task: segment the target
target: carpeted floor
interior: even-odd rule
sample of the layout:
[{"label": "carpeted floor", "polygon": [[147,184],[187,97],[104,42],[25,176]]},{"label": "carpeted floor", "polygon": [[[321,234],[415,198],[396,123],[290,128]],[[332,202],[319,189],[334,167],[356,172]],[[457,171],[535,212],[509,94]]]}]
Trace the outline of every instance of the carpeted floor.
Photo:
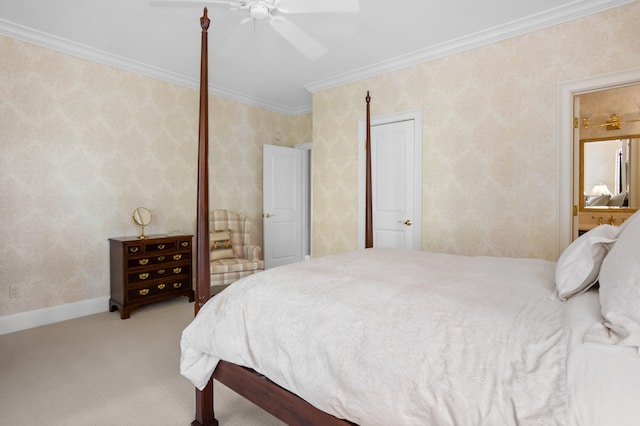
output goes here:
[{"label": "carpeted floor", "polygon": [[[194,386],[179,374],[180,333],[193,317],[193,305],[183,297],[148,306],[133,311],[130,319],[121,320],[118,312],[108,312],[0,336],[0,425],[40,424],[72,426],[109,425],[189,425],[194,418]],[[216,382],[214,390],[216,416],[222,426],[263,426],[283,424],[270,415]]]}]

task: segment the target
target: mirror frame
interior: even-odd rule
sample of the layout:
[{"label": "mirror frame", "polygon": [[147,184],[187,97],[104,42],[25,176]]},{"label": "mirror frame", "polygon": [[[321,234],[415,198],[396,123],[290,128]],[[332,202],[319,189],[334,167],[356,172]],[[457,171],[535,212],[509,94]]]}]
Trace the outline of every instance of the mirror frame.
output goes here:
[{"label": "mirror frame", "polygon": [[[147,237],[144,232],[144,228],[150,224],[153,216],[150,210],[144,207],[139,207],[134,210],[132,216],[133,220],[136,224],[140,226],[141,229],[140,234],[137,238],[142,239],[148,238]],[[146,215],[148,215],[148,221],[144,221]]]},{"label": "mirror frame", "polygon": [[[132,215],[134,221],[137,225],[142,226],[148,226],[151,222],[153,216],[149,209],[148,209],[144,207],[139,207],[134,210],[134,211]],[[143,215],[148,215],[148,222],[147,220],[145,224]]]},{"label": "mirror frame", "polygon": [[613,213],[617,212],[622,213],[631,213],[637,211],[639,208],[629,207],[619,207],[599,206],[593,207],[585,206],[585,202],[584,195],[585,191],[584,186],[584,144],[590,142],[597,142],[613,140],[628,139],[640,139],[640,135],[635,134],[631,135],[624,135],[607,137],[584,139],[580,139],[580,143],[579,154],[580,158],[579,169],[579,210],[582,212],[609,212]]}]

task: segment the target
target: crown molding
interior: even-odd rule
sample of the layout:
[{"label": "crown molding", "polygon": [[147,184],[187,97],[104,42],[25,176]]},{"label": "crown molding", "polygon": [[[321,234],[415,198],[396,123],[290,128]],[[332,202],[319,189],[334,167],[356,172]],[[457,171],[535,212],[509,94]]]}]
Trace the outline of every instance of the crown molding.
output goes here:
[{"label": "crown molding", "polygon": [[[101,64],[142,75],[181,86],[195,89],[199,89],[199,80],[174,73],[166,70],[93,48],[59,37],[8,21],[0,18],[0,34],[19,40]],[[248,96],[213,84],[209,84],[209,92],[223,98],[291,116],[305,114],[311,112],[311,105],[293,109],[264,100]]]},{"label": "crown molding", "polygon": [[369,66],[364,67],[327,79],[308,84],[304,86],[309,92],[314,93],[329,89],[415,65],[510,38],[569,21],[634,2],[635,0],[589,0],[583,1],[577,0],[572,3],[505,24],[471,34],[463,37],[439,44],[404,55]]},{"label": "crown molding", "polygon": [[[312,93],[336,87],[397,70],[478,47],[613,8],[632,2],[637,0],[577,0],[569,4],[499,26],[401,56],[369,66],[364,67],[323,80],[304,85],[305,89]],[[112,54],[4,20],[0,17],[0,34],[88,60],[146,76],[189,88],[199,89],[198,80]],[[211,84],[209,84],[209,92],[220,97],[290,116],[309,114],[312,110],[312,104],[292,108],[274,103]]]},{"label": "crown molding", "polygon": [[139,62],[135,61],[78,43],[40,31],[5,20],[0,18],[0,33],[9,37],[91,61],[162,80],[174,83],[182,86],[198,88],[197,80],[190,78]]}]

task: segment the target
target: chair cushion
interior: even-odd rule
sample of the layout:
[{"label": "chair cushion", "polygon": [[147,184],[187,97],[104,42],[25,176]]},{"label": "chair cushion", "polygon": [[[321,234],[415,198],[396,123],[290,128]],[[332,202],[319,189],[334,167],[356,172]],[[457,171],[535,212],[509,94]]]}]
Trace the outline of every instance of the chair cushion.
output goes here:
[{"label": "chair cushion", "polygon": [[224,259],[212,260],[210,263],[211,274],[216,274],[232,272],[236,272],[260,270],[264,269],[264,260],[256,260],[254,261],[242,258],[232,258],[230,259]]},{"label": "chair cushion", "polygon": [[[216,286],[227,285],[231,284],[240,279],[253,274],[262,272],[262,270],[257,270],[253,271],[231,272],[220,274],[211,274],[211,287]],[[216,293],[212,288],[212,294]]]}]

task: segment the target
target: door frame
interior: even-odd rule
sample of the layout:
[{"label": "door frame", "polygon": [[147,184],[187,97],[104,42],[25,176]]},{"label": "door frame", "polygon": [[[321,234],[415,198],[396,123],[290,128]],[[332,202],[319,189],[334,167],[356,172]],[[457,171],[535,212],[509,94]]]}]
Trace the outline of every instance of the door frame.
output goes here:
[{"label": "door frame", "polygon": [[302,225],[302,233],[303,259],[312,257],[312,239],[313,231],[312,227],[313,221],[313,196],[312,192],[313,184],[312,161],[313,150],[312,149],[312,142],[295,144],[295,148],[303,151],[302,164]]},{"label": "door frame", "polygon": [[574,157],[576,146],[579,146],[579,141],[575,141],[573,121],[574,96],[586,93],[616,88],[640,83],[640,67],[562,82],[558,85],[558,118],[559,128],[557,148],[558,152],[558,174],[557,178],[558,196],[558,234],[557,238],[558,248],[557,257],[574,239],[574,223],[573,210],[575,194],[577,190],[573,177],[576,164]]},{"label": "door frame", "polygon": [[[371,126],[389,124],[397,122],[414,120],[414,168],[415,172],[414,177],[414,208],[415,212],[413,224],[415,226],[414,231],[414,249],[421,250],[422,246],[422,165],[423,161],[422,156],[422,108],[370,117],[370,122]],[[358,248],[362,249],[365,245],[365,203],[366,181],[365,177],[366,171],[366,154],[365,150],[366,134],[366,123],[365,119],[358,119]]]}]

